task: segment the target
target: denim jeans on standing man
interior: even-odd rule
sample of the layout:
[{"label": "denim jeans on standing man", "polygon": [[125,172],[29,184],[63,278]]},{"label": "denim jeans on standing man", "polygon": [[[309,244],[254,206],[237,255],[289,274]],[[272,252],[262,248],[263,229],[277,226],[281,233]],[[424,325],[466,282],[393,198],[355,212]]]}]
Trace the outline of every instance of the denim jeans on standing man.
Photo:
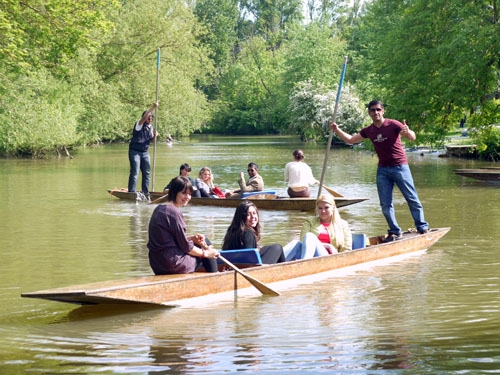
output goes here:
[{"label": "denim jeans on standing man", "polygon": [[142,174],[142,193],[146,195],[150,194],[149,193],[150,173],[151,168],[150,163],[150,157],[148,151],[142,152],[131,149],[129,149],[130,172],[128,184],[128,192],[135,192],[139,171],[140,170]]},{"label": "denim jeans on standing man", "polygon": [[424,218],[423,208],[415,188],[411,172],[408,164],[397,165],[399,166],[378,167],[376,179],[381,209],[389,226],[388,234],[400,235],[401,229],[396,220],[393,202],[393,190],[394,184],[396,184],[407,202],[417,230],[422,231],[428,229],[429,225]]}]

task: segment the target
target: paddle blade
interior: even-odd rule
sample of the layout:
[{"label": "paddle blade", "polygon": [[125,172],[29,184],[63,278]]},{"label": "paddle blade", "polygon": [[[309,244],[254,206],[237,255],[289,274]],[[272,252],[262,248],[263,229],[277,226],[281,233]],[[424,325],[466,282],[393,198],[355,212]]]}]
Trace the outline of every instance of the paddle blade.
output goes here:
[{"label": "paddle blade", "polygon": [[264,295],[274,296],[278,296],[281,294],[280,293],[274,290],[258,280],[244,272],[229,261],[219,254],[219,259],[220,259],[229,266],[242,276],[251,284],[257,289]]},{"label": "paddle blade", "polygon": [[324,185],[323,184],[323,188],[329,192],[332,196],[342,198],[340,197],[344,197],[344,196],[338,193],[334,190]]}]

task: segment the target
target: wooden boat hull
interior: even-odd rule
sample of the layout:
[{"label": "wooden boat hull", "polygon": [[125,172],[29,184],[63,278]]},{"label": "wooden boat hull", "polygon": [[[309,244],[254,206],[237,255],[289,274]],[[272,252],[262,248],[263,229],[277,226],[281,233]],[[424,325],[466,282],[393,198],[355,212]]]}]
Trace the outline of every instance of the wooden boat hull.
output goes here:
[{"label": "wooden boat hull", "polygon": [[500,181],[500,168],[496,168],[492,167],[492,168],[465,169],[459,169],[455,170],[455,173],[462,176],[485,181]]},{"label": "wooden boat hull", "polygon": [[[263,195],[248,196],[245,200],[251,200],[256,205],[258,209],[271,210],[289,210],[310,211],[314,211],[316,204],[316,198],[301,198],[275,197],[271,199]],[[227,207],[237,207],[242,199],[227,199],[203,198],[193,197],[189,204],[196,206]],[[358,198],[336,197],[335,200],[337,207],[342,207],[362,202],[369,198]],[[157,200],[153,203],[162,203],[166,201],[166,197]]]},{"label": "wooden boat hull", "polygon": [[[253,201],[259,209],[276,210],[287,210],[314,211],[316,203],[316,198],[293,198],[283,197],[267,194],[259,194],[244,198]],[[223,199],[209,198],[191,197],[190,205],[200,206],[223,207],[237,207],[241,200],[240,198],[232,199]],[[108,190],[109,193],[119,199],[133,201],[141,200],[136,193],[132,193],[122,189]],[[335,197],[337,207],[342,207],[365,201],[369,198],[359,198]],[[150,198],[151,202],[157,204],[166,202],[167,197],[165,192],[150,192]]]},{"label": "wooden boat hull", "polygon": [[[108,193],[113,196],[119,199],[124,200],[135,201],[140,200],[142,199],[138,199],[138,195],[134,192],[129,192],[125,189],[108,189]],[[163,192],[150,192],[150,200],[154,200],[160,198],[166,194]]]},{"label": "wooden boat hull", "polygon": [[[252,286],[243,278],[233,271],[216,273],[197,273],[177,275],[150,276],[119,280],[94,283],[26,293],[22,293],[21,297],[35,298],[79,304],[135,304],[174,305],[182,300],[248,288]],[[421,235],[415,232],[405,232],[401,240],[388,243],[381,243],[382,237],[370,237],[370,245],[365,248],[333,255],[303,260],[299,260],[283,263],[246,268],[244,272],[264,283],[273,283],[322,273],[341,268],[422,250],[428,249],[448,232],[450,228],[431,229],[427,234]]]}]

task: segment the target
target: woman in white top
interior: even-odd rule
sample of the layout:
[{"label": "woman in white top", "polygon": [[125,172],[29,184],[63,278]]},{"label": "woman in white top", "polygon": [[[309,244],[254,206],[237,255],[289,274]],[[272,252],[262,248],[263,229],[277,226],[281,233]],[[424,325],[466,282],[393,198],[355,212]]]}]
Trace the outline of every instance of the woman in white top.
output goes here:
[{"label": "woman in white top", "polygon": [[285,169],[285,180],[288,184],[288,188],[287,192],[290,197],[310,197],[309,185],[319,184],[319,181],[314,178],[311,168],[303,161],[304,157],[303,150],[298,149],[293,152],[294,161],[286,164]]}]

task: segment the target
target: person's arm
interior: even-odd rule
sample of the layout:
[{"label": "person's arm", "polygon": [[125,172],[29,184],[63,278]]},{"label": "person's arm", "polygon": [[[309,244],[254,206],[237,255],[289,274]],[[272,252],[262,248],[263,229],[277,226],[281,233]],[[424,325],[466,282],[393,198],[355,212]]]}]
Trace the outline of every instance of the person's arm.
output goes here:
[{"label": "person's arm", "polygon": [[[246,182],[242,179],[239,182],[240,187],[239,191],[242,192],[247,192],[262,191],[263,189],[263,181],[262,176],[258,175]],[[242,176],[243,178],[243,173]]]},{"label": "person's arm", "polygon": [[348,251],[352,250],[352,234],[348,223],[344,220],[342,220],[342,224],[344,236],[344,243],[343,247],[339,250],[340,252],[344,251]]},{"label": "person's arm", "polygon": [[351,135],[343,131],[334,121],[330,122],[330,129],[336,134],[346,143],[351,145],[353,144],[362,142],[365,139],[358,133]]},{"label": "person's arm", "polygon": [[194,256],[202,258],[217,258],[219,252],[212,247],[214,246],[208,246],[205,241],[205,236],[201,234],[195,234],[197,235],[188,236],[187,238],[192,241],[195,245],[192,250],[188,252],[188,254]]},{"label": "person's arm", "polygon": [[310,232],[312,233],[314,232],[312,228],[312,218],[306,218],[306,220],[305,220],[301,230],[300,238],[301,242],[306,233]]},{"label": "person's arm", "polygon": [[142,117],[139,121],[139,125],[141,125],[142,126],[146,121],[151,113],[158,107],[158,103],[153,103],[149,109],[147,110],[146,111]]},{"label": "person's arm", "polygon": [[248,230],[245,230],[242,236],[242,243],[243,249],[252,248],[258,248],[258,246],[255,235],[252,231],[247,229]]},{"label": "person's arm", "polygon": [[416,135],[409,127],[406,122],[406,120],[403,120],[403,126],[400,133],[402,137],[403,137],[411,141],[415,141],[416,139]]}]

